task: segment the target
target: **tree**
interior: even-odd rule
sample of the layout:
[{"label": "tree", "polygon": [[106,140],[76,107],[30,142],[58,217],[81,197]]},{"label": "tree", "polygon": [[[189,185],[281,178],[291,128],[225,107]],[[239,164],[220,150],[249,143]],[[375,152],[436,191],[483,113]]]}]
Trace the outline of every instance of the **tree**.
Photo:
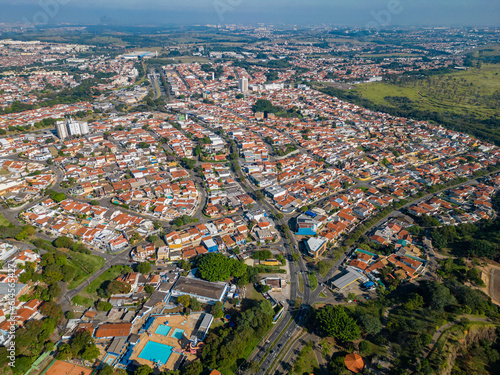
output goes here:
[{"label": "tree", "polygon": [[184,367],[183,372],[182,370],[183,375],[200,375],[203,371],[203,366],[200,361],[194,361]]},{"label": "tree", "polygon": [[95,205],[96,205],[96,206],[100,204],[98,200],[92,200],[91,199],[90,204]]},{"label": "tree", "polygon": [[205,255],[199,260],[198,265],[198,271],[201,277],[202,278],[209,281],[223,281],[228,280],[231,276],[231,272],[229,268],[229,259],[222,254],[218,253],[210,253]]},{"label": "tree", "polygon": [[179,268],[183,269],[183,270],[187,271],[191,270],[191,263],[185,260],[186,259],[180,259],[178,263]]},{"label": "tree", "polygon": [[331,360],[328,364],[328,366],[329,374],[334,375],[351,375],[352,373],[348,370],[347,369],[344,362],[344,356],[337,355],[336,357]]},{"label": "tree", "polygon": [[85,360],[92,361],[96,359],[99,356],[100,352],[96,345],[94,344],[95,345],[91,345],[87,346],[81,355],[81,358]]},{"label": "tree", "polygon": [[156,241],[159,238],[155,235],[151,235],[150,236],[149,235],[147,239],[149,242],[153,242],[152,243]]},{"label": "tree", "polygon": [[216,301],[214,305],[211,306],[210,311],[212,315],[213,315],[215,319],[224,317],[223,316],[223,305],[220,301]]},{"label": "tree", "polygon": [[100,369],[98,373],[98,375],[113,375],[114,373],[114,368],[105,363]]},{"label": "tree", "polygon": [[350,292],[349,294],[348,292],[347,300],[350,301],[355,301],[356,299],[356,294],[352,292]]},{"label": "tree", "polygon": [[194,297],[191,297],[190,302],[191,309],[195,311],[200,311],[202,307],[200,302]]},{"label": "tree", "polygon": [[151,294],[153,293],[155,289],[154,288],[152,285],[146,285],[144,289],[146,293]]},{"label": "tree", "polygon": [[497,245],[487,240],[474,240],[470,246],[470,252],[474,255],[480,257],[482,257],[493,258],[496,253],[497,249]]},{"label": "tree", "polygon": [[66,195],[63,193],[52,192],[50,195],[50,198],[54,201],[58,203],[66,199]]},{"label": "tree", "polygon": [[40,309],[40,312],[48,317],[57,321],[58,321],[62,318],[63,314],[60,305],[56,304],[57,303],[50,301],[46,301],[48,302],[44,302]]},{"label": "tree", "polygon": [[184,295],[177,297],[177,303],[182,304],[185,308],[189,307],[191,300],[189,295]]},{"label": "tree", "polygon": [[442,311],[446,307],[453,304],[456,304],[456,300],[449,290],[446,286],[435,281],[424,281],[420,283],[422,291],[421,294],[423,296],[426,303],[432,309],[436,311]]},{"label": "tree", "polygon": [[96,307],[98,311],[110,311],[112,308],[112,304],[108,302],[104,301],[98,301]]},{"label": "tree", "polygon": [[383,328],[379,318],[376,317],[372,315],[366,314],[365,315],[361,315],[358,319],[364,330],[367,334],[371,334],[375,335],[379,333],[382,329]]},{"label": "tree", "polygon": [[66,248],[70,249],[73,247],[74,243],[70,238],[65,236],[60,236],[62,237],[58,237],[53,243],[57,248]]},{"label": "tree", "polygon": [[137,271],[142,274],[148,274],[150,273],[152,268],[150,263],[148,262],[141,262],[143,263],[139,263],[139,264],[137,267]]},{"label": "tree", "polygon": [[153,369],[146,365],[141,365],[134,371],[134,375],[150,375],[152,372],[153,374]]},{"label": "tree", "polygon": [[348,316],[344,307],[339,305],[336,306],[328,305],[319,310],[316,315],[320,328],[330,336],[334,337],[344,342],[348,342],[356,340],[360,335],[360,330],[354,319]]},{"label": "tree", "polygon": [[359,351],[363,354],[365,354],[369,352],[370,348],[370,344],[366,341],[361,341],[359,344]]},{"label": "tree", "polygon": [[253,253],[251,257],[252,259],[265,260],[270,259],[272,258],[272,254],[271,251],[267,250],[260,250],[262,251],[257,251]]}]

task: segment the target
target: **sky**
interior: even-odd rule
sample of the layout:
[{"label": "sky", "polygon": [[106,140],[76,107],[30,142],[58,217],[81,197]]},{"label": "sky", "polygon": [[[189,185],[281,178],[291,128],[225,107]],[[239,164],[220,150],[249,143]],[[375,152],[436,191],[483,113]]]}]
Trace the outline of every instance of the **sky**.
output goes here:
[{"label": "sky", "polygon": [[465,25],[469,26],[500,25],[500,1],[496,0],[0,0],[0,22],[12,23],[51,24],[67,23],[72,24],[158,25],[181,24],[254,24],[258,23],[275,24],[317,25],[374,27],[408,25],[453,26]]}]

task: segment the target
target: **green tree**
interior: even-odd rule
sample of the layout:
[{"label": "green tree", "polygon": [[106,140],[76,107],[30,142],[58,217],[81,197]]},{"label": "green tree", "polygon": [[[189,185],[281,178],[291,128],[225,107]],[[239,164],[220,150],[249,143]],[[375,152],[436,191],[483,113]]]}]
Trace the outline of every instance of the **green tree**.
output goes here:
[{"label": "green tree", "polygon": [[200,361],[194,361],[185,366],[183,370],[183,372],[182,370],[183,375],[200,375],[203,371],[204,368]]},{"label": "green tree", "polygon": [[450,305],[456,304],[456,300],[451,293],[449,288],[442,284],[435,281],[422,281],[421,286],[422,291],[421,293],[427,305],[433,310],[438,311],[442,311],[446,307]]},{"label": "green tree", "polygon": [[137,267],[137,271],[142,274],[148,274],[150,273],[152,268],[150,263],[148,262],[141,262],[143,263],[139,263],[139,264]]},{"label": "green tree", "polygon": [[46,301],[48,302],[44,302],[40,309],[40,312],[48,317],[57,321],[61,319],[63,315],[62,311],[61,306],[56,303],[51,301]]},{"label": "green tree", "polygon": [[381,323],[379,318],[375,316],[367,314],[363,314],[365,315],[361,315],[358,319],[364,330],[367,334],[377,335],[382,329],[383,327]]},{"label": "green tree", "polygon": [[152,285],[146,285],[144,289],[146,293],[151,294],[153,293],[155,289],[154,288]]},{"label": "green tree", "polygon": [[273,255],[272,255],[271,251],[267,250],[261,250],[253,253],[251,257],[253,259],[264,260],[271,259]]},{"label": "green tree", "polygon": [[213,315],[215,319],[220,318],[222,318],[224,313],[223,310],[223,305],[220,301],[216,301],[214,305],[211,306],[210,311],[212,315]]},{"label": "green tree", "polygon": [[93,345],[88,345],[83,352],[82,354],[81,352],[81,358],[88,361],[92,361],[96,359],[99,356],[100,352],[96,345],[95,344]]},{"label": "green tree", "polygon": [[108,302],[104,301],[98,301],[96,307],[98,311],[110,311],[112,308],[112,304]]},{"label": "green tree", "polygon": [[113,375],[114,373],[114,368],[107,364],[104,364],[100,369],[98,373],[98,375]]},{"label": "green tree", "polygon": [[198,263],[198,271],[201,277],[202,278],[209,281],[223,281],[228,280],[231,276],[231,271],[229,267],[228,257],[227,259],[223,254],[217,253],[210,253],[201,257]]},{"label": "green tree", "polygon": [[190,301],[191,303],[190,296],[188,295],[182,295],[178,297],[177,298],[177,303],[181,304],[186,308],[190,306]]},{"label": "green tree", "polygon": [[194,297],[192,297],[190,298],[190,302],[189,304],[192,310],[196,311],[200,311],[202,307],[200,302]]},{"label": "green tree", "polygon": [[135,371],[134,370],[134,375],[151,375],[149,374],[153,373],[153,369],[146,365],[142,365],[138,367],[137,367]]},{"label": "green tree", "polygon": [[330,336],[334,337],[344,342],[348,342],[356,340],[360,335],[360,330],[354,319],[348,316],[344,307],[339,305],[336,306],[328,305],[318,310],[316,317],[319,324],[320,328]]}]

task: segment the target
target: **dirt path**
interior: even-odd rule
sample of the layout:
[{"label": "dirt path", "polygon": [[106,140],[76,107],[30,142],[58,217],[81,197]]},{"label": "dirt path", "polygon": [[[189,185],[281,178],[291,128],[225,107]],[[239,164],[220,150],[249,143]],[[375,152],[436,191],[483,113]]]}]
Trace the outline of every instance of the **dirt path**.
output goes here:
[{"label": "dirt path", "polygon": [[500,267],[493,264],[489,264],[484,267],[481,267],[482,273],[482,279],[485,283],[485,287],[479,288],[482,291],[490,297],[491,297],[493,303],[500,306]]}]

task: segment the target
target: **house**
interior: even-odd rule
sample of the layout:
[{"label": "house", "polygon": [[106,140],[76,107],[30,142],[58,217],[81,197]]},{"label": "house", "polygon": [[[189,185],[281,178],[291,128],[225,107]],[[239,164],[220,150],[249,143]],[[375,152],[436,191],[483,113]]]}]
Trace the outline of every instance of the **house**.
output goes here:
[{"label": "house", "polygon": [[207,250],[209,252],[217,252],[218,250],[218,246],[215,241],[211,238],[207,238],[202,241],[203,245]]},{"label": "house", "polygon": [[270,277],[263,279],[262,282],[264,285],[268,285],[270,287],[270,291],[275,292],[281,292],[282,290],[283,285],[283,281],[281,278],[277,278]]}]

